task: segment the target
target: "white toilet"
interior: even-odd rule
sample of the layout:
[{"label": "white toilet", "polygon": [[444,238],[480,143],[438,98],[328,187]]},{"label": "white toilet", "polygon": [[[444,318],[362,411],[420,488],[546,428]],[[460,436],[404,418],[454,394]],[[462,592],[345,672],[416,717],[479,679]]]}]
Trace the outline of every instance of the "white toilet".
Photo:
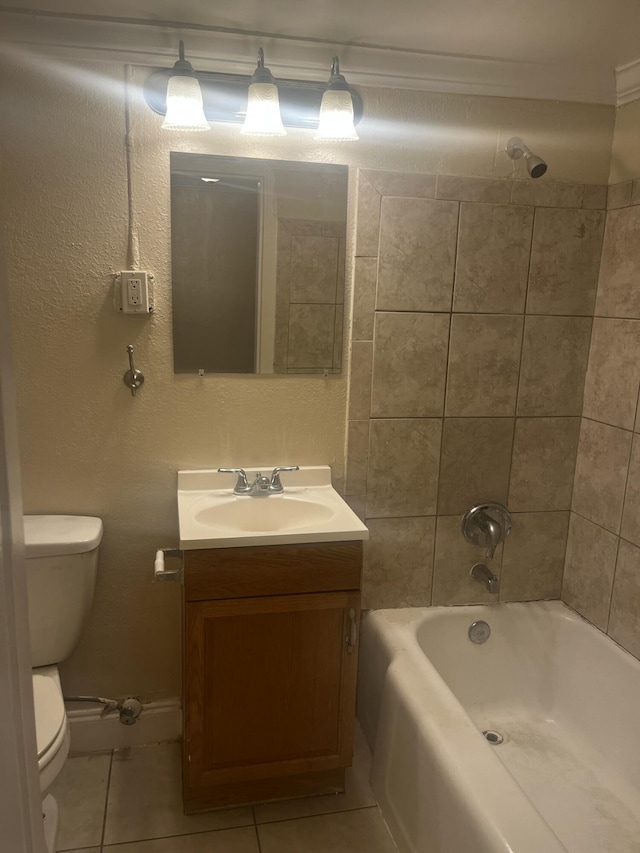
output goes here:
[{"label": "white toilet", "polygon": [[77,516],[34,515],[24,517],[28,604],[38,758],[47,843],[50,850],[55,850],[55,837],[57,829],[57,807],[52,795],[45,795],[62,768],[69,752],[70,736],[57,664],[67,659],[77,642],[91,607],[96,579],[98,547],[102,538],[103,526],[100,518]]}]

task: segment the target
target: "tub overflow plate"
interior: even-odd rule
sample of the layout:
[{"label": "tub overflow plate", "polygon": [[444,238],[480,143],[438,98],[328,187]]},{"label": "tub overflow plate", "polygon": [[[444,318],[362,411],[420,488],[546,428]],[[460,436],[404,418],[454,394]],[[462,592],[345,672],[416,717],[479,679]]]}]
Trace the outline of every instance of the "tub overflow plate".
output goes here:
[{"label": "tub overflow plate", "polygon": [[468,635],[471,642],[475,644],[483,644],[488,640],[491,634],[491,627],[484,621],[480,620],[472,623],[469,628]]}]

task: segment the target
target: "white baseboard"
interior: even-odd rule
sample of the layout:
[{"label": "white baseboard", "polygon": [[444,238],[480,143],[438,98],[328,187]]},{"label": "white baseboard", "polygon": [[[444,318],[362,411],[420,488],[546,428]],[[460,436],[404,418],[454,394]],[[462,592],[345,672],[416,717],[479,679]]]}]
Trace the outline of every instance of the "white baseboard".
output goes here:
[{"label": "white baseboard", "polygon": [[180,700],[177,698],[145,704],[142,712],[134,725],[124,725],[119,722],[118,714],[110,714],[105,717],[100,717],[101,709],[95,708],[72,710],[67,712],[70,725],[71,739],[70,755],[106,751],[112,749],[180,740],[182,732],[182,713]]}]

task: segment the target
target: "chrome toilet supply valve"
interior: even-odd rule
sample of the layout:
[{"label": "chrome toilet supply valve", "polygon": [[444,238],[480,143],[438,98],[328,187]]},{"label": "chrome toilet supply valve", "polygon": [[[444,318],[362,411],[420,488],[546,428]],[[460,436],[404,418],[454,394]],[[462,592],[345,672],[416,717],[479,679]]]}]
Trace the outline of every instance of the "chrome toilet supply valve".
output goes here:
[{"label": "chrome toilet supply valve", "polygon": [[126,348],[128,353],[129,363],[129,370],[124,373],[123,380],[124,384],[131,390],[131,394],[135,397],[137,391],[144,382],[144,377],[143,373],[135,368],[133,361],[133,347],[130,343]]}]

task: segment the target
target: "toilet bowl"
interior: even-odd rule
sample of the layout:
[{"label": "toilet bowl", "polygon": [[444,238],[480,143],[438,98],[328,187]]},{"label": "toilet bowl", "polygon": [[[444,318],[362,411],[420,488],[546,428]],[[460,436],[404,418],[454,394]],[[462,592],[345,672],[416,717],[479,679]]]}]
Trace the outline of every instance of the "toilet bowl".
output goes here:
[{"label": "toilet bowl", "polygon": [[40,786],[43,797],[43,812],[48,849],[54,852],[57,830],[57,805],[48,791],[64,765],[70,749],[70,732],[57,665],[68,657],[76,644],[89,613],[96,581],[98,548],[103,534],[102,520],[92,516],[24,516],[26,572],[33,687]]},{"label": "toilet bowl", "polygon": [[40,789],[45,794],[61,770],[68,755],[70,746],[70,731],[57,667],[41,667],[32,671],[35,714],[38,765],[40,776]]}]

